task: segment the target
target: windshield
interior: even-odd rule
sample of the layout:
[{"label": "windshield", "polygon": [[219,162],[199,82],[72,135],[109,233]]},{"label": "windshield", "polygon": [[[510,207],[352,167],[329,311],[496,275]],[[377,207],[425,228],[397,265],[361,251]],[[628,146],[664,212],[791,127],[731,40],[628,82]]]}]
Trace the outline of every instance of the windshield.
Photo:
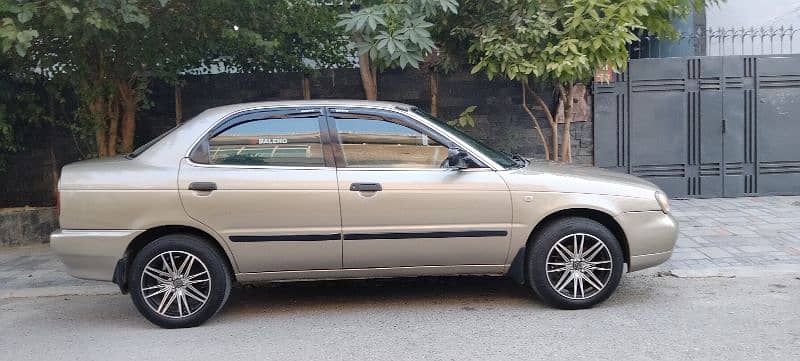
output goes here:
[{"label": "windshield", "polygon": [[124,156],[129,159],[135,158],[165,137],[176,129],[181,125],[179,124],[153,139],[141,146],[137,148],[132,152]]},{"label": "windshield", "polygon": [[[422,110],[416,108],[411,111],[422,116],[429,120],[433,121],[437,125],[443,128],[484,155],[488,157],[504,168],[513,168],[523,166],[527,163],[521,159],[521,157],[515,157],[493,149],[483,143],[457,128],[452,126],[441,120]],[[514,159],[516,158],[520,158],[520,161]]]}]

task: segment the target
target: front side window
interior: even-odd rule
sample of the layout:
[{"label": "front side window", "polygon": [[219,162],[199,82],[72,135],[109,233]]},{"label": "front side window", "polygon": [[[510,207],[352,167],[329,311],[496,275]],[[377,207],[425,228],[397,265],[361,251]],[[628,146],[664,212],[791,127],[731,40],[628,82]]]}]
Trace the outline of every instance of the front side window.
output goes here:
[{"label": "front side window", "polygon": [[280,118],[255,120],[237,124],[209,139],[209,163],[220,165],[294,166],[325,166],[320,134],[319,121],[317,117],[308,118]]},{"label": "front side window", "polygon": [[419,109],[412,110],[417,114],[433,122],[453,135],[457,137],[462,141],[468,144],[504,168],[513,168],[522,166],[526,163],[515,161],[512,157],[494,149],[488,146],[455,127],[451,126],[445,122]]},{"label": "front side window", "polygon": [[381,119],[365,116],[348,118],[335,118],[339,141],[341,145],[346,167],[365,168],[440,168],[448,155],[448,148],[432,139],[428,135],[402,125]]}]

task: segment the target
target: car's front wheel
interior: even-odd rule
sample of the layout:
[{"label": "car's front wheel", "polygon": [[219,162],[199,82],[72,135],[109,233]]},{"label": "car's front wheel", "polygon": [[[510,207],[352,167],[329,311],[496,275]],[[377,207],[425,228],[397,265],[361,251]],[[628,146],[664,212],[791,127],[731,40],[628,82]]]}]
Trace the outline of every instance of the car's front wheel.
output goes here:
[{"label": "car's front wheel", "polygon": [[570,217],[557,220],[547,225],[533,236],[527,256],[527,273],[529,284],[542,301],[554,307],[565,309],[576,309],[592,307],[608,298],[616,288],[619,283],[623,269],[624,257],[619,242],[612,232],[600,223],[590,219],[577,217]]},{"label": "car's front wheel", "polygon": [[166,328],[194,327],[208,320],[222,308],[227,300],[231,287],[231,277],[222,255],[204,240],[190,235],[177,234],[163,236],[146,245],[134,258],[128,275],[131,297],[136,307],[143,316],[156,325]]}]

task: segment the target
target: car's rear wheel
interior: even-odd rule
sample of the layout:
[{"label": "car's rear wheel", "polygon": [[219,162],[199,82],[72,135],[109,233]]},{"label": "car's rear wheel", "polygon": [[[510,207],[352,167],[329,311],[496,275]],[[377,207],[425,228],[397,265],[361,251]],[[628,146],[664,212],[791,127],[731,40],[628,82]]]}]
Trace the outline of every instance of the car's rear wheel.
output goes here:
[{"label": "car's rear wheel", "polygon": [[204,240],[190,235],[175,234],[161,237],[145,246],[135,257],[131,265],[129,276],[130,293],[135,306],[143,316],[156,325],[166,328],[194,327],[204,322],[221,310],[227,300],[231,286],[230,273],[222,255]]},{"label": "car's rear wheel", "polygon": [[619,242],[612,232],[600,223],[590,219],[577,217],[568,217],[551,222],[533,236],[527,256],[527,273],[529,284],[542,301],[554,307],[565,309],[576,309],[592,307],[608,298],[618,286],[623,269],[624,257]]}]

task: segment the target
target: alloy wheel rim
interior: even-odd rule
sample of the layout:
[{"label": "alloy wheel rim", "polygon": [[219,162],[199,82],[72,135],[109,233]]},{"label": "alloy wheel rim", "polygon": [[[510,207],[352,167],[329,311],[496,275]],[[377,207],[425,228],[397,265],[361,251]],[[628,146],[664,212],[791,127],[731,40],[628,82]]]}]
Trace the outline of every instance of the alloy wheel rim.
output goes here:
[{"label": "alloy wheel rim", "polygon": [[610,280],[613,267],[613,263],[609,249],[603,241],[597,237],[587,233],[573,233],[558,240],[550,249],[547,256],[546,269],[547,278],[551,287],[562,296],[574,300],[581,300],[590,298],[596,295],[606,287]]},{"label": "alloy wheel rim", "polygon": [[167,251],[155,256],[147,263],[141,276],[140,290],[145,302],[153,311],[162,316],[172,318],[182,318],[190,316],[200,310],[207,302],[210,295],[211,285],[211,278],[207,267],[199,258],[190,253],[182,251]]}]

